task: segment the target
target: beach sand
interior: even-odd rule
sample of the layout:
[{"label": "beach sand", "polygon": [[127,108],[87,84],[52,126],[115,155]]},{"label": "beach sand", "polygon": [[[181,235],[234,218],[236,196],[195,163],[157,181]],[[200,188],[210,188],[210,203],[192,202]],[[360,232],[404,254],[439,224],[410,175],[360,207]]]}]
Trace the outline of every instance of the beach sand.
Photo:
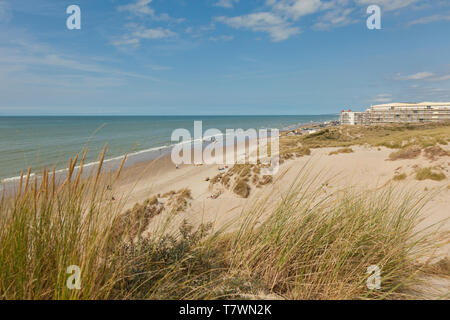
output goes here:
[{"label": "beach sand", "polygon": [[[311,156],[306,156],[287,161],[280,166],[280,170],[274,177],[274,183],[258,188],[252,187],[250,195],[246,200],[225,188],[217,199],[210,198],[213,193],[206,178],[212,178],[220,172],[221,165],[181,165],[177,170],[168,156],[150,162],[140,163],[124,170],[119,181],[119,186],[113,193],[125,196],[125,209],[131,208],[135,204],[143,201],[155,195],[187,188],[191,190],[192,197],[186,210],[177,214],[173,225],[185,219],[194,224],[205,222],[214,222],[215,226],[219,227],[236,219],[243,211],[251,209],[256,203],[257,199],[267,198],[276,203],[295,181],[297,177],[306,165],[309,177],[321,176],[317,181],[318,186],[331,178],[329,184],[323,187],[324,193],[351,188],[362,190],[379,188],[391,184],[400,188],[418,192],[420,194],[433,192],[433,197],[423,210],[425,218],[418,228],[430,226],[446,219],[449,219],[438,224],[441,232],[450,232],[450,200],[449,177],[450,157],[442,157],[433,162],[422,156],[416,159],[390,161],[389,156],[393,149],[357,146],[352,148],[355,152],[346,154],[328,155],[337,148],[312,149]],[[415,179],[416,167],[440,166],[447,178],[441,181],[424,180],[420,181]],[[164,218],[166,213],[153,219],[148,228],[148,232]],[[407,174],[407,179],[400,181],[392,181],[395,172]],[[450,246],[446,246],[444,254],[450,256]]]}]

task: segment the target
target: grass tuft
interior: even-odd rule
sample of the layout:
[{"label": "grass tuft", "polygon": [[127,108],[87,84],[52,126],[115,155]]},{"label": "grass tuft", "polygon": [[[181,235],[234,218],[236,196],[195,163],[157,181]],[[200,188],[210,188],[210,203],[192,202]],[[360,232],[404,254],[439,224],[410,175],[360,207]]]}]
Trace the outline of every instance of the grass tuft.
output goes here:
[{"label": "grass tuft", "polygon": [[393,178],[394,181],[401,181],[406,179],[407,175],[404,173],[400,174],[395,174]]},{"label": "grass tuft", "polygon": [[446,177],[446,175],[444,173],[440,172],[436,172],[435,169],[434,169],[430,167],[426,167],[428,168],[423,168],[419,169],[416,173],[416,180],[422,181],[425,180],[430,179],[428,180],[440,181],[444,180]]},{"label": "grass tuft", "polygon": [[450,156],[450,152],[447,151],[443,149],[439,146],[431,146],[433,147],[429,147],[424,150],[425,154],[425,157],[432,161],[434,161],[440,157],[446,156]]},{"label": "grass tuft", "polygon": [[[414,261],[426,251],[429,244],[422,238],[415,239],[414,230],[418,220],[420,211],[424,203],[423,198],[390,189],[357,193],[351,191],[324,196],[320,189],[314,190],[309,189],[309,180],[299,181],[283,199],[266,220],[260,224],[256,224],[264,214],[264,208],[259,208],[248,214],[240,230],[233,236],[230,249],[232,253],[231,262],[234,272],[245,271],[251,278],[262,282],[268,292],[289,299],[313,299],[398,298],[403,296],[408,286],[414,282],[418,268]],[[367,267],[371,265],[377,265],[382,271],[382,291],[371,291],[366,288]]]},{"label": "grass tuft", "polygon": [[248,197],[250,194],[250,187],[245,179],[241,179],[237,181],[233,189],[233,192],[243,198],[248,198]]},{"label": "grass tuft", "polygon": [[335,151],[329,153],[330,157],[331,155],[344,154],[352,153],[354,152],[353,149],[346,147],[348,148],[342,148]]},{"label": "grass tuft", "polygon": [[170,191],[166,193],[161,197],[163,198],[167,198],[167,206],[170,207],[172,212],[177,213],[184,211],[187,207],[188,207],[189,203],[188,201],[192,199],[191,190],[187,188],[185,188],[175,192],[177,191]]},{"label": "grass tuft", "polygon": [[412,146],[410,147],[404,148],[390,154],[389,156],[390,160],[409,159],[414,159],[418,157],[421,153],[422,151],[420,147],[416,146]]},{"label": "grass tuft", "polygon": [[[73,178],[74,170],[78,157],[70,161],[67,179],[61,184],[57,184],[54,172],[50,173],[44,169],[41,176],[31,177],[29,169],[23,184],[23,174],[21,179],[19,188],[14,196],[3,199],[0,203],[0,274],[0,299],[105,299],[110,297],[112,286],[121,268],[111,269],[106,261],[113,255],[117,240],[115,225],[119,223],[118,217],[122,207],[122,202],[113,200],[110,189],[114,184],[114,178],[100,174],[104,156],[103,151],[96,173],[88,179],[81,179],[82,166],[74,180]],[[67,269],[73,265],[79,266],[81,270],[81,290],[70,290],[66,284],[68,278]]]}]

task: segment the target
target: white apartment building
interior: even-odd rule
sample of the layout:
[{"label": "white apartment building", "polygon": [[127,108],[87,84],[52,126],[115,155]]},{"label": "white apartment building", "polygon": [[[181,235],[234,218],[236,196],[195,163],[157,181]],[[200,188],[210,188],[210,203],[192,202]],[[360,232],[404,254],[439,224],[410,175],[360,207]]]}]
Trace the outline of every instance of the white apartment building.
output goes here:
[{"label": "white apartment building", "polygon": [[346,111],[345,110],[341,111],[341,124],[348,125],[364,125],[390,123],[414,123],[429,122],[450,121],[450,102],[424,102],[420,103],[392,103],[376,105],[372,106],[364,112],[354,112],[350,110]]}]

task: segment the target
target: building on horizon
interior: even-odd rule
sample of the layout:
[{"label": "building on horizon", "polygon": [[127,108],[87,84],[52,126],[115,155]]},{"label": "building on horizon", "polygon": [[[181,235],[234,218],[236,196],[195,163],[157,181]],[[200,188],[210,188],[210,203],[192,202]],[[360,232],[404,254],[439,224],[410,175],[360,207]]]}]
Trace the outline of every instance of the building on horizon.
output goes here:
[{"label": "building on horizon", "polygon": [[366,112],[355,112],[350,109],[348,110],[342,110],[341,112],[340,119],[340,123],[346,125],[367,125],[367,116]]},{"label": "building on horizon", "polygon": [[340,118],[341,124],[348,125],[368,125],[375,124],[398,123],[414,123],[429,122],[450,121],[450,102],[423,102],[421,103],[392,103],[376,105],[372,106],[364,112],[354,112],[350,110],[346,111],[342,109]]}]

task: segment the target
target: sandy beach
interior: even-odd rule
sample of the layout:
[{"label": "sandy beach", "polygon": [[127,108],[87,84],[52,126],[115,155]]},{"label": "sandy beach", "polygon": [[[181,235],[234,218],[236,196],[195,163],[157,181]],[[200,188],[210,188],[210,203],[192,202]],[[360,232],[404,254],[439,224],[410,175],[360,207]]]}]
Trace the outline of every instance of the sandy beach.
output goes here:
[{"label": "sandy beach", "polygon": [[[430,180],[416,181],[413,175],[417,167],[440,166],[448,176],[450,165],[450,156],[445,156],[433,161],[421,156],[416,159],[389,160],[389,156],[393,149],[356,146],[353,153],[346,154],[328,155],[339,148],[320,148],[311,150],[311,155],[287,161],[280,166],[280,170],[274,177],[274,183],[261,187],[252,187],[249,197],[245,199],[222,187],[220,196],[214,199],[211,197],[216,189],[212,190],[207,178],[211,179],[219,173],[220,165],[182,165],[176,169],[169,156],[149,162],[140,163],[124,170],[115,193],[127,197],[125,209],[131,208],[134,204],[142,202],[156,195],[187,188],[191,190],[192,197],[186,210],[177,214],[175,221],[186,219],[193,223],[214,222],[217,227],[234,220],[244,211],[252,208],[257,200],[268,198],[272,201],[279,201],[300,174],[307,172],[310,177],[320,176],[315,185],[328,184],[322,188],[325,194],[347,189],[368,190],[391,186],[421,194],[434,193],[424,210],[426,218],[418,228],[429,226],[450,218],[449,204],[450,198],[449,180],[435,181]],[[450,232],[450,220],[439,223],[440,232]],[[405,173],[408,177],[402,181],[392,181],[395,173]],[[157,225],[160,219],[164,219],[166,215],[162,214],[153,220],[148,229],[150,233],[153,225]],[[450,255],[450,245],[442,250],[445,255]],[[446,150],[450,151],[447,145]]]}]

